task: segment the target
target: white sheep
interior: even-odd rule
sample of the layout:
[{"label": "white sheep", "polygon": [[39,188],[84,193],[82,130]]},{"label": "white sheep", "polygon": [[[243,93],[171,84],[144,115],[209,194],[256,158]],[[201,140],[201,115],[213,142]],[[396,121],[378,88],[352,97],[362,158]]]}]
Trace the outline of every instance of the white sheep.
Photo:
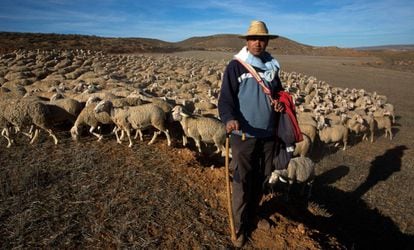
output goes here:
[{"label": "white sheep", "polygon": [[74,99],[67,97],[60,98],[56,98],[56,96],[52,96],[51,100],[50,98],[50,103],[58,106],[62,108],[68,112],[70,114],[75,117],[74,121],[75,120],[82,110],[84,106],[82,103]]},{"label": "white sheep", "polygon": [[302,133],[308,136],[311,141],[311,143],[313,143],[316,137],[317,133],[316,123],[315,125],[304,123],[299,123],[299,127]]},{"label": "white sheep", "polygon": [[183,139],[183,146],[187,146],[187,136],[194,140],[199,152],[202,153],[201,145],[201,141],[208,143],[214,143],[217,149],[215,153],[225,153],[225,147],[224,147],[226,136],[226,132],[224,124],[219,120],[215,118],[210,117],[196,116],[192,116],[183,111],[182,106],[178,105],[173,108],[172,116],[174,121],[179,121],[181,125],[184,132]]},{"label": "white sheep", "polygon": [[383,108],[387,111],[388,115],[392,117],[392,123],[395,124],[395,112],[394,105],[393,105],[389,103],[385,103],[383,106]]},{"label": "white sheep", "polygon": [[343,150],[346,150],[348,140],[348,136],[349,132],[348,128],[343,125],[335,125],[329,126],[326,124],[321,124],[323,125],[318,125],[319,135],[320,140],[323,142],[328,143],[335,142],[335,146],[338,146],[340,141],[342,141],[344,145]]},{"label": "white sheep", "polygon": [[388,116],[380,116],[378,117],[374,116],[373,118],[374,120],[375,128],[378,130],[384,129],[385,130],[384,135],[386,137],[388,136],[391,141],[393,137],[392,128],[392,122],[390,117]]},{"label": "white sheep", "polygon": [[345,123],[350,132],[355,132],[356,135],[359,135],[361,132],[363,135],[362,140],[369,139],[367,138],[369,130],[369,126],[367,122],[365,122],[363,118],[358,114],[354,114],[351,118],[348,117]]},{"label": "white sheep", "polygon": [[[54,139],[54,144],[58,144],[58,139],[54,134],[52,130],[52,125],[48,118],[52,116],[51,111],[47,105],[41,102],[30,99],[23,99],[6,99],[1,102],[0,107],[1,112],[0,116],[1,116],[10,124],[15,127],[16,131],[20,132],[25,128],[30,128],[30,131],[28,135],[31,139],[30,144],[32,144],[37,140],[38,134],[41,129],[49,133],[49,135]],[[5,135],[9,136],[8,131],[1,131]],[[34,127],[35,131],[33,135],[31,131]]]},{"label": "white sheep", "polygon": [[[126,133],[129,140],[129,147],[132,147],[133,144],[131,138],[131,129],[136,129],[140,136],[141,142],[143,138],[141,130],[146,128],[152,126],[160,131],[155,131],[153,136],[151,140],[148,145],[152,144],[160,133],[162,132],[166,135],[169,147],[171,143],[169,132],[166,126],[166,115],[164,111],[158,106],[151,103],[137,106],[133,106],[121,108],[114,107],[112,102],[108,100],[105,100],[98,103],[94,109],[97,114],[105,113],[109,115],[117,127]],[[117,131],[115,131],[117,138],[117,142],[121,144],[121,139],[117,136]]]},{"label": "white sheep", "polygon": [[102,140],[103,136],[93,131],[101,124],[114,124],[109,114],[103,113],[97,114],[94,110],[98,100],[100,100],[95,97],[90,97],[87,102],[85,106],[80,113],[77,118],[73,126],[70,130],[71,135],[74,141],[78,140],[80,132],[80,128],[85,125],[90,126],[89,132],[98,138],[98,141]]},{"label": "white sheep", "polygon": [[303,133],[302,132],[303,138],[303,140],[297,143],[296,142],[295,149],[293,155],[296,156],[298,156],[305,157],[308,153],[312,144],[310,137]]},{"label": "white sheep", "polygon": [[174,106],[169,102],[168,102],[166,98],[159,98],[151,95],[143,91],[139,90],[138,90],[129,94],[128,97],[133,98],[138,98],[142,100],[143,101],[150,102],[158,106],[167,114],[171,111]]},{"label": "white sheep", "polygon": [[315,164],[310,158],[306,157],[295,157],[290,160],[286,169],[280,170],[274,170],[268,180],[269,184],[274,184],[280,181],[289,183],[288,187],[287,198],[288,198],[291,186],[294,182],[298,183],[305,184],[309,187],[308,192],[307,198],[310,199],[311,189],[315,175]]}]

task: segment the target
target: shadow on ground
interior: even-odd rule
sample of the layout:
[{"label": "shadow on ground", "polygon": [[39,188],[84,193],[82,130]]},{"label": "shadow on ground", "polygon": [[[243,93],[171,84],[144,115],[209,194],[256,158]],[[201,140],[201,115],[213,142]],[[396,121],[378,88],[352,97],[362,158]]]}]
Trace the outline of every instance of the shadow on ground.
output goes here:
[{"label": "shadow on ground", "polygon": [[[372,160],[369,174],[365,181],[359,185],[356,189],[350,192],[345,192],[330,185],[348,174],[349,167],[341,165],[317,176],[313,189],[310,202],[314,202],[328,212],[331,216],[321,216],[312,214],[307,210],[306,205],[299,206],[293,205],[297,200],[290,201],[289,205],[274,198],[262,206],[262,208],[267,214],[279,213],[288,218],[306,224],[308,227],[317,229],[325,235],[334,235],[345,246],[349,249],[413,249],[414,243],[414,236],[403,233],[393,221],[392,219],[382,214],[376,208],[372,208],[360,197],[381,181],[385,181],[394,173],[401,170],[401,159],[407,146],[397,146]],[[323,243],[323,239],[319,238],[318,241]],[[321,235],[315,235],[316,239]]]}]

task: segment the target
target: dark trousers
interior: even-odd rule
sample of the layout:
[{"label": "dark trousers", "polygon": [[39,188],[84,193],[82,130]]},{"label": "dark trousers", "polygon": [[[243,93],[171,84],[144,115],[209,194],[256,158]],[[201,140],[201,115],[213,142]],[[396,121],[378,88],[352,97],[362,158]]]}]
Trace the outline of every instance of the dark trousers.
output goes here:
[{"label": "dark trousers", "polygon": [[257,212],[260,200],[263,194],[263,190],[262,185],[265,178],[265,169],[271,169],[274,147],[275,149],[275,141],[273,137],[264,139],[258,138],[247,138],[243,141],[241,137],[236,135],[232,135],[230,140],[232,152],[232,158],[231,165],[233,169],[233,179],[232,186],[233,192],[232,197],[233,215],[236,232],[248,229]]}]

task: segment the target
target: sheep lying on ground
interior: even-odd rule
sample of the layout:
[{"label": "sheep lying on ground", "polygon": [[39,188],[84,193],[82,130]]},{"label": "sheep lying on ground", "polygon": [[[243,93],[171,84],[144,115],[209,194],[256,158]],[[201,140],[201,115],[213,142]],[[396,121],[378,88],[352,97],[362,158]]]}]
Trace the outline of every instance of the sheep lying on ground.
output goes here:
[{"label": "sheep lying on ground", "polygon": [[289,185],[288,187],[287,198],[288,198],[291,186],[294,182],[306,184],[309,188],[307,196],[309,200],[311,193],[311,189],[315,175],[315,164],[310,158],[306,157],[295,157],[297,158],[292,158],[289,162],[287,169],[279,170],[274,170],[271,175],[269,179],[269,184],[274,184],[281,180],[282,182],[287,181]]},{"label": "sheep lying on ground", "polygon": [[184,132],[183,139],[183,145],[186,146],[187,144],[187,136],[194,140],[199,152],[202,153],[201,145],[201,141],[208,143],[214,143],[217,149],[214,153],[218,153],[222,152],[222,156],[225,152],[225,148],[224,146],[226,138],[226,132],[224,124],[219,120],[215,118],[210,117],[196,116],[192,116],[183,111],[183,107],[178,105],[173,108],[172,116],[175,121],[179,121],[181,125]]},{"label": "sheep lying on ground", "polygon": [[[152,144],[160,133],[162,132],[166,135],[169,147],[171,143],[169,132],[166,126],[166,114],[161,108],[156,105],[151,103],[137,106],[133,106],[121,108],[114,107],[112,102],[107,100],[99,102],[94,109],[97,114],[104,113],[108,114],[117,127],[126,133],[129,141],[129,147],[132,147],[133,144],[131,138],[131,129],[136,129],[140,136],[141,142],[143,139],[143,137],[141,129],[144,129],[151,125],[160,131],[155,131],[153,136],[151,140],[148,145]],[[121,143],[121,139],[117,136],[117,131],[115,131],[118,143]]]}]

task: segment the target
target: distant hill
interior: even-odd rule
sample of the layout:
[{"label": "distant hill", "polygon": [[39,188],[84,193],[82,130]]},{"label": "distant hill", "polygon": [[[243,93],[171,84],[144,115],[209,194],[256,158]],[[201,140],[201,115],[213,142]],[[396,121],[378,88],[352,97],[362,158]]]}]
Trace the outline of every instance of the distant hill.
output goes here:
[{"label": "distant hill", "polygon": [[125,53],[148,52],[167,52],[176,51],[177,49],[174,44],[155,39],[143,38],[110,38],[93,36],[81,35],[46,34],[42,33],[29,33],[7,32],[0,32],[0,54],[18,49],[39,49],[43,50],[62,49],[87,49],[107,52],[108,53]]},{"label": "distant hill", "polygon": [[353,49],[364,51],[381,50],[400,51],[414,51],[414,44],[409,44],[405,45],[389,45],[377,46],[361,47],[357,47]]},{"label": "distant hill", "polygon": [[[200,37],[193,37],[176,43],[166,42],[158,39],[140,38],[113,38],[72,34],[72,35],[36,33],[0,32],[0,53],[6,53],[18,49],[39,49],[43,50],[60,49],[86,49],[103,51],[109,53],[120,53],[169,52],[191,50],[226,51],[235,52],[245,45],[245,41],[236,35],[230,34],[224,34]],[[365,56],[365,52],[352,49],[344,49],[336,47],[316,47],[299,43],[283,37],[271,40],[267,49],[272,53],[287,55],[322,55],[345,56]]]}]

